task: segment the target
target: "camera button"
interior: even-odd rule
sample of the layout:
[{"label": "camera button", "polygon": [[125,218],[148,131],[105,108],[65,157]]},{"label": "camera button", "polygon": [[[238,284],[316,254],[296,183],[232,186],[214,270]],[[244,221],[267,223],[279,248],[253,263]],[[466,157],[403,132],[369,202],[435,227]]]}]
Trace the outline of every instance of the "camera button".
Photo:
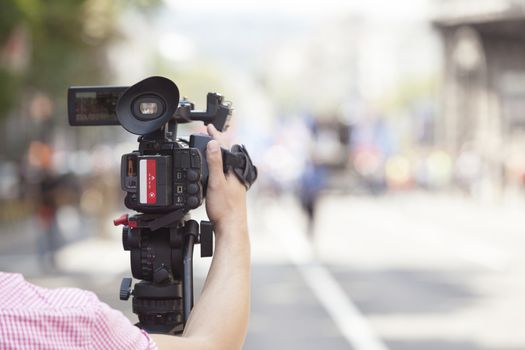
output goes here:
[{"label": "camera button", "polygon": [[193,182],[198,180],[199,175],[197,171],[193,170],[188,170],[186,174],[187,180]]},{"label": "camera button", "polygon": [[188,207],[193,209],[198,207],[200,203],[198,197],[194,196],[189,196],[187,200],[187,205]]},{"label": "camera button", "polygon": [[197,194],[199,191],[199,186],[196,184],[189,184],[187,187],[187,192],[190,194]]}]

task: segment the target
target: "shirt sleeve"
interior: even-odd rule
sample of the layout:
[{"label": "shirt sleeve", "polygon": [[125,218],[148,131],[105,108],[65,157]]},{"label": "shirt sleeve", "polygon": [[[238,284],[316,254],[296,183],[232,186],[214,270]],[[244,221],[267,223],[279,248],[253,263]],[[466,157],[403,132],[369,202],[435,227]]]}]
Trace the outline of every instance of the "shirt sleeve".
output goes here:
[{"label": "shirt sleeve", "polygon": [[95,312],[95,324],[93,325],[92,338],[93,348],[103,350],[107,349],[124,350],[158,350],[157,346],[148,334],[144,331],[133,325],[121,312],[111,308],[105,303],[99,302]]}]

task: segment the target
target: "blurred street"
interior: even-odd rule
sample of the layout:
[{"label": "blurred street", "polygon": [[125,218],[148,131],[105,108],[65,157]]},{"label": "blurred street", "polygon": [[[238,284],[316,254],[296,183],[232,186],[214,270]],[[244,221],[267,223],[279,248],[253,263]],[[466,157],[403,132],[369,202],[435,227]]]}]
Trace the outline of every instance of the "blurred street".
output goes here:
[{"label": "blurred street", "polygon": [[[525,349],[525,336],[522,332],[525,285],[522,276],[525,270],[523,253],[525,223],[522,219],[523,203],[492,205],[481,204],[456,196],[412,192],[408,194],[392,194],[380,197],[351,197],[327,194],[322,198],[315,226],[314,246],[310,244],[305,234],[305,220],[294,198],[259,198],[251,207],[251,227],[253,259],[253,293],[251,322],[245,349],[364,349],[383,348],[397,350],[429,349],[474,350],[510,350]],[[135,319],[130,310],[130,303],[118,301],[118,287],[122,276],[128,275],[127,254],[121,248],[116,228],[114,240],[82,239],[61,249],[57,256],[59,272],[31,275],[35,268],[14,249],[23,249],[14,244],[10,256],[3,254],[1,270],[12,270],[27,266],[28,280],[48,287],[73,286],[94,290],[101,299]],[[210,259],[198,259],[198,248],[195,262],[197,289],[202,283]]]},{"label": "blurred street", "polygon": [[[88,0],[58,2],[5,0],[0,7],[0,271],[23,273],[28,280],[45,287],[76,287],[94,291],[99,298],[137,322],[130,303],[118,300],[121,278],[131,276],[129,253],[122,249],[121,230],[111,223],[129,208],[168,214],[186,197],[188,205],[205,192],[207,171],[198,174],[203,188],[171,181],[182,177],[176,165],[186,163],[173,149],[190,147],[191,135],[206,132],[203,116],[224,132],[223,147],[244,144],[258,170],[258,178],[248,193],[248,210],[252,248],[252,310],[245,350],[325,349],[380,350],[525,350],[525,254],[525,59],[525,0],[412,0],[401,3],[384,0],[273,1],[151,0],[130,1]],[[147,76],[168,78],[178,89],[164,95],[160,78],[132,101],[122,97],[140,87]],[[194,265],[195,293],[198,297],[212,259],[201,259],[196,246]],[[150,156],[163,158],[159,177],[137,165]],[[207,214],[203,206],[189,212],[194,220],[204,220]],[[155,248],[147,259],[165,263]],[[234,111],[230,125],[223,125],[227,111]],[[128,133],[127,120],[142,127]],[[154,130],[142,122],[156,122]],[[139,249],[152,249],[146,242]]]},{"label": "blurred street", "polygon": [[[268,201],[267,206],[275,217],[264,221],[270,228],[261,236],[274,243],[261,244],[259,235],[254,235],[254,261],[258,261],[258,250],[265,246],[269,250],[260,256],[268,256],[274,253],[275,263],[279,260],[278,251],[295,261],[297,269],[304,272],[312,253],[323,263],[345,293],[366,318],[373,332],[391,349],[499,349],[525,349],[525,337],[520,330],[525,318],[523,314],[525,284],[522,279],[525,263],[522,252],[525,224],[521,218],[522,205],[513,207],[477,204],[459,197],[411,193],[374,198],[370,197],[354,198],[332,196],[323,198],[315,231],[316,248],[311,253],[303,242],[300,214],[294,210],[293,202],[285,200],[278,205]],[[290,321],[277,316],[271,320],[278,334],[278,329],[288,328],[290,338],[294,334],[305,343],[292,348],[317,348],[346,349],[348,345],[335,342],[341,335],[331,333],[325,335],[323,343],[308,342],[295,327],[304,325],[305,319],[296,316]],[[310,290],[303,290],[301,285],[286,277],[267,289],[267,293],[283,293],[278,300],[300,301],[308,306]],[[309,326],[302,334],[312,334],[317,330],[317,341],[321,341],[319,335],[329,328],[326,312],[310,313],[308,318],[315,326]],[[256,305],[252,317],[252,331],[247,346],[255,335],[259,316],[263,321],[267,316]],[[286,349],[282,341],[266,337],[272,348]],[[287,271],[287,266],[278,266],[276,277]],[[279,227],[270,227],[272,222],[279,222]],[[266,347],[253,347],[258,349],[271,348],[267,342]]]}]

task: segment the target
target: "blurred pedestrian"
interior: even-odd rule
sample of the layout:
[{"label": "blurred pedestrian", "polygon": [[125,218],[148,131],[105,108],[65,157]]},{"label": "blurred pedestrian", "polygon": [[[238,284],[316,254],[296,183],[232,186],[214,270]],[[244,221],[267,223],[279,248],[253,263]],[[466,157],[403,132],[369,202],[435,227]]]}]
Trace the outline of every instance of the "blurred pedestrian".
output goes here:
[{"label": "blurred pedestrian", "polygon": [[58,248],[59,240],[59,234],[57,218],[60,179],[54,171],[52,162],[53,154],[52,148],[48,144],[41,142],[35,141],[30,144],[28,151],[28,163],[34,173],[36,194],[34,198],[36,209],[36,220],[40,235],[38,242],[38,251],[40,258],[42,268],[47,270],[56,268],[55,252]]},{"label": "blurred pedestrian", "polygon": [[317,205],[321,192],[325,187],[326,183],[326,171],[323,165],[320,164],[314,160],[310,159],[307,162],[300,178],[299,191],[299,197],[301,205],[307,219],[307,233],[310,238],[313,238],[315,230],[315,221]]}]

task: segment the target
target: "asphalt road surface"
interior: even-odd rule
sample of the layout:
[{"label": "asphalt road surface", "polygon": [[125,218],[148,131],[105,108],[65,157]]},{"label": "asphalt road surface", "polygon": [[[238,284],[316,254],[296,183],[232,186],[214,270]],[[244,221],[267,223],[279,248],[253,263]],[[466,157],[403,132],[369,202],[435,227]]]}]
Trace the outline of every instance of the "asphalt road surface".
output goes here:
[{"label": "asphalt road surface", "polygon": [[[251,321],[244,349],[251,350],[309,349],[402,350],[508,350],[525,349],[525,333],[522,329],[525,322],[525,253],[525,228],[524,203],[520,201],[503,204],[480,204],[458,196],[411,193],[378,197],[325,196],[320,203],[313,237],[307,237],[303,214],[293,198],[260,198],[252,204],[250,221],[253,257],[253,292]],[[121,250],[119,241],[85,239],[61,248],[58,258],[60,271],[56,273],[44,273],[38,270],[38,260],[27,252],[17,253],[16,249],[9,249],[6,242],[17,241],[0,229],[0,234],[6,238],[1,245],[0,269],[24,271],[31,281],[49,287],[69,285],[94,290],[102,300],[119,309],[134,320],[129,303],[118,301],[118,286],[128,267],[127,253]],[[196,258],[195,271],[197,290],[202,284],[209,261]]]}]

